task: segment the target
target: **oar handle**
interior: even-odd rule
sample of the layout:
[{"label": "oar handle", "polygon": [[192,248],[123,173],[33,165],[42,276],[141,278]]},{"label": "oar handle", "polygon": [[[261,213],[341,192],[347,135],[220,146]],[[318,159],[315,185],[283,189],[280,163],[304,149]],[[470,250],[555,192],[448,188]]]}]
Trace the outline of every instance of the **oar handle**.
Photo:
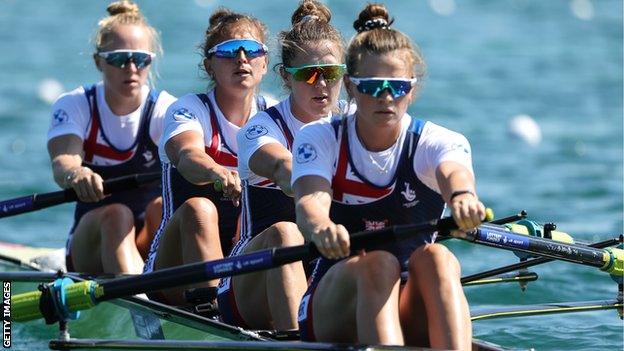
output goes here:
[{"label": "oar handle", "polygon": [[[30,212],[49,207],[77,200],[77,195],[73,188],[58,191],[40,194],[34,194],[7,200],[0,202],[0,218]],[[104,194],[110,194],[125,190],[133,189],[143,185],[160,179],[160,172],[153,172],[155,173],[136,174],[110,179],[104,182]]]}]

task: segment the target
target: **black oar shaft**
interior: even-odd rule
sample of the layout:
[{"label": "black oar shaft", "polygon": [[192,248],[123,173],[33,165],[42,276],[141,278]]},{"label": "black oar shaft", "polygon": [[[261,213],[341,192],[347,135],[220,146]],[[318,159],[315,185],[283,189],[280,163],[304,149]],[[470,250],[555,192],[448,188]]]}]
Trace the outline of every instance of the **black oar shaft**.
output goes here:
[{"label": "black oar shaft", "polygon": [[[317,252],[312,243],[298,246],[277,249],[273,248],[242,255],[230,257],[214,261],[203,262],[182,266],[169,268],[134,276],[117,279],[100,283],[105,294],[95,300],[103,301],[136,294],[161,290],[169,286],[180,286],[199,282],[268,269],[280,265],[298,261]],[[175,283],[172,285],[172,277],[175,277]]]},{"label": "black oar shaft", "polygon": [[488,224],[484,224],[470,234],[468,240],[484,245],[509,250],[526,252],[533,254],[538,254],[542,256],[601,268],[605,265],[603,250],[575,244],[564,243],[542,238],[518,234],[508,231],[503,227]]},{"label": "black oar shaft", "polygon": [[[49,207],[77,200],[77,195],[73,189],[67,189],[48,193],[30,195],[7,200],[0,202],[0,218],[30,212]],[[160,173],[148,173],[144,174],[135,174],[111,179],[104,182],[104,193],[109,194],[124,190],[136,188],[142,185],[156,180],[160,178]]]},{"label": "black oar shaft", "polygon": [[[521,262],[512,264],[494,269],[470,275],[460,278],[463,285],[475,281],[506,273],[547,263],[556,260],[552,258],[540,257],[538,258],[531,259]],[[613,238],[605,241],[598,242],[588,245],[589,246],[595,248],[606,248],[615,245],[619,242],[617,238]]]},{"label": "black oar shaft", "polygon": [[[104,294],[95,300],[102,301],[136,294],[161,290],[167,287],[172,287],[172,277],[175,277],[175,286],[180,286],[215,279],[259,271],[294,262],[319,256],[319,252],[313,243],[306,244],[292,247],[268,249],[247,254],[211,261],[164,269],[147,273],[141,275],[117,279],[101,283]],[[432,231],[438,228],[446,230],[453,228],[454,224],[451,219],[444,219],[421,224],[395,226],[375,231],[361,232],[351,235],[351,250],[357,250],[374,246],[396,240],[402,240],[428,231]]]}]

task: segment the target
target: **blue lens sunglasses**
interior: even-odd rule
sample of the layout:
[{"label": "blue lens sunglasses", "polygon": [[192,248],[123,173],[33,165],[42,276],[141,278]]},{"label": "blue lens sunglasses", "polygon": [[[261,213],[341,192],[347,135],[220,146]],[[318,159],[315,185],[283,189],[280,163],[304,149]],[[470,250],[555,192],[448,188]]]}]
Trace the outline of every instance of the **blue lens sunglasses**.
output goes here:
[{"label": "blue lens sunglasses", "polygon": [[389,91],[393,98],[398,98],[407,95],[418,82],[418,78],[399,78],[377,77],[366,77],[358,78],[349,76],[349,80],[357,86],[357,90],[361,93],[373,96],[374,97],[379,97],[385,90]]},{"label": "blue lens sunglasses", "polygon": [[111,65],[118,68],[125,68],[131,61],[135,64],[137,69],[142,69],[150,65],[152,61],[155,56],[155,54],[151,52],[140,50],[128,50],[122,49],[120,50],[109,51],[103,52],[98,52],[97,55],[103,58],[107,64]]},{"label": "blue lens sunglasses", "polygon": [[244,51],[245,55],[250,58],[255,58],[268,54],[268,47],[264,44],[256,40],[250,39],[230,39],[232,40],[227,40],[215,45],[207,51],[207,55],[214,55],[220,58],[236,58],[241,50]]}]

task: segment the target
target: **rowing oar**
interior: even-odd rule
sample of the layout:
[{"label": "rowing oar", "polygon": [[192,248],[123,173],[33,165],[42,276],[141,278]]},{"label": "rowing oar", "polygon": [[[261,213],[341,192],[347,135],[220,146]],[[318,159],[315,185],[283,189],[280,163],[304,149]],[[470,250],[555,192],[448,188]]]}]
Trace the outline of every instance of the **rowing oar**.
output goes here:
[{"label": "rowing oar", "polygon": [[[49,285],[42,285],[40,290],[12,296],[11,301],[11,320],[22,321],[45,318],[47,323],[53,323],[59,320],[76,319],[78,311],[90,308],[103,301],[180,286],[268,269],[305,259],[311,259],[320,255],[313,242],[298,246],[267,249],[247,254],[205,262],[201,262],[159,270],[139,275],[101,281],[89,280],[75,283],[69,278],[60,279]],[[445,218],[417,224],[398,225],[378,230],[352,234],[350,238],[351,250],[355,251],[381,245],[393,240],[402,240],[433,231],[445,232],[457,228],[452,218]]]},{"label": "rowing oar", "polygon": [[602,249],[576,244],[563,242],[537,236],[527,235],[527,230],[516,224],[501,226],[488,223],[484,223],[475,230],[467,233],[460,239],[483,245],[516,252],[522,252],[531,256],[537,255],[553,259],[595,267],[610,274],[615,281],[621,284],[624,276],[624,250],[620,248],[606,248]]},{"label": "rowing oar", "polygon": [[[468,285],[473,282],[502,274],[543,264],[554,261],[552,258],[540,257],[516,263],[485,271],[466,276],[461,278],[462,284]],[[610,239],[590,244],[587,246],[595,248],[605,248],[616,245],[620,242],[617,238]]]},{"label": "rowing oar", "polygon": [[[43,290],[12,296],[12,318],[17,321],[26,321],[44,317],[49,324],[61,319],[75,318],[76,311],[90,308],[102,301],[220,278],[263,270],[304,259],[318,257],[319,253],[312,242],[299,246],[267,249],[249,254],[165,269],[138,276],[126,277],[102,282],[90,281],[74,283],[68,278],[56,281],[53,285],[46,286]],[[557,258],[598,267],[617,277],[621,277],[624,265],[624,250],[616,249],[593,249],[578,245],[555,242],[549,239],[533,238],[525,235],[511,233],[507,227],[497,225],[485,224],[468,235],[467,240],[492,246],[497,245],[508,250],[527,250],[534,254],[544,255],[543,251]],[[457,228],[451,217],[417,224],[399,225],[379,230],[352,234],[350,239],[353,252],[377,246],[395,240],[402,240],[433,231],[444,232]],[[558,251],[572,248],[576,251],[566,255],[547,252],[548,243]],[[543,247],[533,243],[539,239]],[[581,249],[582,254],[575,253]]]},{"label": "rowing oar", "polygon": [[[66,189],[60,191],[38,194],[37,193],[30,195],[7,200],[0,202],[0,218],[30,212],[49,207],[75,201],[77,200],[77,195],[73,189]],[[109,194],[121,191],[133,189],[145,184],[152,182],[160,178],[161,173],[147,173],[143,174],[136,174],[110,179],[104,182],[104,193]]]}]

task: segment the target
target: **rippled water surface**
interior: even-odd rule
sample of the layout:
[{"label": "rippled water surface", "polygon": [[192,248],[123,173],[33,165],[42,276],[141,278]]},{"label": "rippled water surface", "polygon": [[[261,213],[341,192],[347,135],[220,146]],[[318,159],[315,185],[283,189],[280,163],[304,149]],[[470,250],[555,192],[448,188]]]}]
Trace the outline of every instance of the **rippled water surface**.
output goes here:
[{"label": "rippled water surface", "polygon": [[[418,43],[428,63],[427,86],[409,112],[467,135],[473,149],[475,170],[482,199],[501,217],[526,208],[533,219],[558,223],[558,228],[583,241],[600,241],[623,233],[622,0],[512,0],[490,1],[419,0],[387,2],[398,27]],[[93,64],[91,39],[98,19],[104,15],[105,2],[0,0],[0,175],[0,199],[55,190],[45,146],[50,106],[39,94],[43,82],[52,79],[68,90],[100,79]],[[207,87],[197,67],[201,59],[197,51],[211,11],[221,4],[253,14],[266,22],[271,32],[270,48],[276,49],[275,34],[288,27],[290,16],[297,3],[290,1],[159,1],[139,2],[150,22],[162,32],[165,55],[160,61],[158,87],[180,95]],[[623,346],[622,322],[615,311],[585,313],[474,322],[474,336],[506,346],[542,350],[621,350]],[[541,278],[522,293],[516,284],[466,288],[472,309],[547,302],[614,298],[618,287],[609,277],[597,270],[566,263],[553,263],[534,268]],[[43,246],[62,246],[72,217],[70,204],[30,214],[0,220],[0,240]],[[513,254],[463,243],[451,243],[451,247],[460,259],[464,273],[472,273],[517,260]],[[507,126],[514,116],[522,114],[530,115],[541,128],[542,141],[534,147],[511,137]],[[351,24],[362,5],[361,1],[327,1],[333,12],[333,22],[348,40],[354,33]],[[266,91],[278,97],[284,94],[277,76],[270,72],[263,84]],[[20,343],[20,334],[14,336],[15,348],[32,349],[32,344]]]}]

